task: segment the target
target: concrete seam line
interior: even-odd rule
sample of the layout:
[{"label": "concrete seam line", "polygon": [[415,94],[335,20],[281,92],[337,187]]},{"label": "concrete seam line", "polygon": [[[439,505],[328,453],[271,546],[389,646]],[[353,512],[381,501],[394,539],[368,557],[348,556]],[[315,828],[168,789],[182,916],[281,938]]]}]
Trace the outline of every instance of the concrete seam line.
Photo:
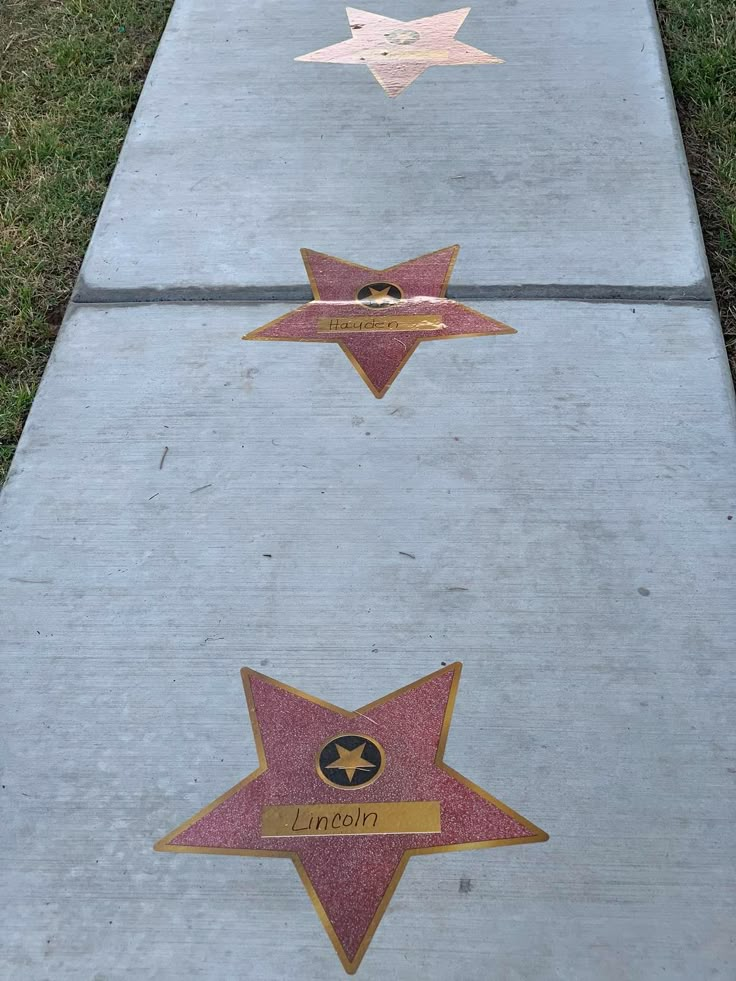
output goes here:
[{"label": "concrete seam line", "polygon": [[[507,300],[595,302],[682,303],[708,303],[715,299],[709,283],[704,282],[685,287],[605,285],[524,284],[514,285],[465,286],[460,284],[448,292],[448,298],[464,301]],[[208,302],[243,302],[256,303],[279,302],[307,302],[314,299],[306,285],[285,285],[270,288],[256,287],[226,287],[218,289],[203,289],[195,287],[180,287],[169,289],[77,289],[70,301],[79,304],[110,304]]]}]

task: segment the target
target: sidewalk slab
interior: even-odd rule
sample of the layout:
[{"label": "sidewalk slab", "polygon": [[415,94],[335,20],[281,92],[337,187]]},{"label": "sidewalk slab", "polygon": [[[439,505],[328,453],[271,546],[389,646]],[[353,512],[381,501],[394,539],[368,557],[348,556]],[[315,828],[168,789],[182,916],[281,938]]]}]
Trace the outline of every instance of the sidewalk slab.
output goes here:
[{"label": "sidewalk slab", "polygon": [[[395,98],[390,98],[364,65],[302,62],[294,59],[351,37],[346,8],[339,0],[323,0],[318,8],[291,0],[280,4],[222,1],[215,16],[206,0],[177,0],[133,121],[83,268],[76,297],[85,301],[135,297],[292,299],[307,297],[298,251],[301,246],[381,267],[428,250],[428,243],[463,245],[453,286],[456,295],[485,297],[490,289],[521,286],[532,295],[628,297],[627,287],[650,291],[653,298],[708,298],[707,269],[651,0],[561,0],[550,6],[527,0],[473,6],[457,33],[458,41],[505,60],[503,64],[434,65]],[[372,4],[369,11],[407,21],[447,11],[415,0],[401,0],[387,8]]]},{"label": "sidewalk slab", "polygon": [[238,338],[291,309],[284,304],[162,304],[71,308],[36,400],[0,503],[0,603],[5,627],[0,712],[5,721],[2,851],[7,965],[13,978],[184,978],[252,976],[336,980],[345,976],[289,861],[154,853],[152,843],[252,770],[257,758],[237,675],[245,664],[348,708],[364,704],[457,658],[465,668],[445,759],[550,833],[546,844],[413,858],[360,968],[360,978],[653,978],[731,977],[728,944],[733,921],[731,789],[736,505],[733,496],[736,426],[732,388],[716,315],[709,306],[506,302],[474,304],[519,333],[422,345],[382,400],[376,400],[336,345],[243,343]]}]

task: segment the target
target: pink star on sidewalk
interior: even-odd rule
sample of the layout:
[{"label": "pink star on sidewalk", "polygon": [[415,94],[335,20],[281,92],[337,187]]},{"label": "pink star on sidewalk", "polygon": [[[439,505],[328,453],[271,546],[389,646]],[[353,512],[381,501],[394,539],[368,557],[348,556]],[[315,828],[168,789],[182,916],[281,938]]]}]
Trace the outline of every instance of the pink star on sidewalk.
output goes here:
[{"label": "pink star on sidewalk", "polygon": [[[356,711],[348,711],[246,668],[241,671],[258,751],[259,768],[155,844],[157,851],[291,858],[347,973],[355,973],[411,855],[544,842],[546,833],[443,762],[443,757],[462,665],[455,662]],[[430,807],[438,817],[432,827],[415,825],[406,814]],[[375,821],[391,807],[404,817],[390,828],[376,827]],[[356,764],[348,777],[334,776],[337,753]],[[306,815],[332,814],[329,826],[325,817],[316,825]],[[486,737],[477,733],[477,756],[483,755]],[[289,943],[287,923],[278,942]],[[295,964],[293,977],[303,974],[303,965]],[[374,823],[360,821],[367,811]],[[277,826],[270,822],[276,811]],[[216,876],[214,867],[204,869]]]},{"label": "pink star on sidewalk", "polygon": [[447,287],[459,247],[453,246],[386,268],[378,270],[303,248],[302,254],[314,295],[314,300],[250,332],[243,339],[265,341],[290,341],[338,344],[376,397],[382,398],[420,343],[427,341],[516,333],[515,329],[445,296]]},{"label": "pink star on sidewalk", "polygon": [[350,7],[346,9],[352,33],[352,38],[296,58],[300,61],[366,65],[389,96],[396,97],[428,68],[435,65],[500,64],[503,60],[454,39],[471,8],[463,8],[406,22]]}]

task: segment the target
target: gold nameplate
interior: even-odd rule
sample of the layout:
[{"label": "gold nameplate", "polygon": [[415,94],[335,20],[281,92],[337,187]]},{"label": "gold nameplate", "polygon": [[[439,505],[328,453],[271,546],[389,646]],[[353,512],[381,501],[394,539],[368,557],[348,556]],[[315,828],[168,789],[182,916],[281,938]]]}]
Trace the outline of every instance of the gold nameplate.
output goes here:
[{"label": "gold nameplate", "polygon": [[437,833],[441,832],[440,805],[438,801],[388,802],[364,804],[307,804],[264,807],[261,814],[261,833],[263,837],[320,836],[334,836],[350,834],[371,835],[413,833]]},{"label": "gold nameplate", "polygon": [[421,331],[442,329],[444,325],[441,317],[435,315],[393,316],[353,318],[319,318],[316,330],[320,333],[341,333],[391,331]]},{"label": "gold nameplate", "polygon": [[[402,50],[392,51],[380,51],[380,58],[382,60],[405,62],[418,61],[437,62],[449,59],[449,52],[446,50],[420,50],[403,48]],[[373,60],[376,61],[376,52],[372,51],[368,53],[373,56]]]}]

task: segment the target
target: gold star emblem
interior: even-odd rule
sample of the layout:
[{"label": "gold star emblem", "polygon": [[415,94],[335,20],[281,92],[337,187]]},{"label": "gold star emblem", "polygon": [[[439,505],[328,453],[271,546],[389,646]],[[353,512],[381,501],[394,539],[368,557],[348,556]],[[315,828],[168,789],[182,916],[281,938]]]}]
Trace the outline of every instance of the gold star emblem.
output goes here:
[{"label": "gold star emblem", "polygon": [[334,744],[340,757],[334,763],[327,765],[326,769],[340,769],[346,772],[349,782],[352,782],[356,770],[366,770],[375,769],[375,764],[363,758],[362,753],[366,745],[364,741],[354,749],[349,750],[339,744]]},{"label": "gold star emblem", "polygon": [[368,301],[375,304],[382,303],[391,303],[395,302],[394,298],[390,294],[391,286],[386,286],[382,291],[371,286],[369,287],[371,295]]}]

